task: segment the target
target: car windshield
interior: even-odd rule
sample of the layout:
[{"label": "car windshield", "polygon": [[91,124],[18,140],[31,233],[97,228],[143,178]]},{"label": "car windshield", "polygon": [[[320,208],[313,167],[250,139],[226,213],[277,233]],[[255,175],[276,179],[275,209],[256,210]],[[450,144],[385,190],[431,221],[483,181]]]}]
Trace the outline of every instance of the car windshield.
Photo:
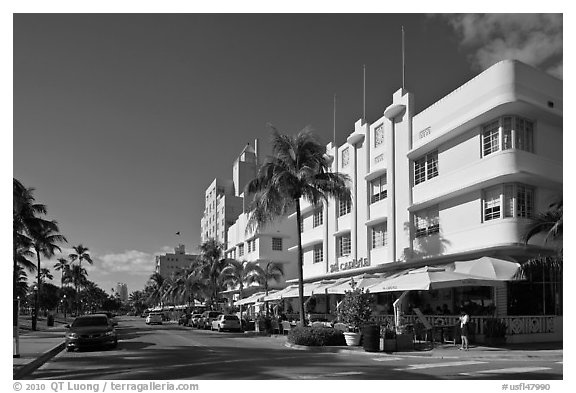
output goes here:
[{"label": "car windshield", "polygon": [[85,318],[78,318],[73,322],[72,327],[98,326],[104,326],[108,325],[108,321],[106,317],[87,317]]},{"label": "car windshield", "polygon": [[230,315],[226,316],[223,318],[226,320],[238,320],[238,317]]}]

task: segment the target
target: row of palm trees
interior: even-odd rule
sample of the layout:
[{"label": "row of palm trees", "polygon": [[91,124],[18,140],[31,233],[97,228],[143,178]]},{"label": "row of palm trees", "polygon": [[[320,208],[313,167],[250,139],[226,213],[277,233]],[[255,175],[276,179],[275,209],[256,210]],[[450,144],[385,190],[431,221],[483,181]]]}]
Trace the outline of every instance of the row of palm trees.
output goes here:
[{"label": "row of palm trees", "polygon": [[[60,232],[57,221],[46,218],[47,210],[46,206],[36,202],[34,195],[34,188],[27,188],[18,180],[14,178],[13,183],[13,295],[14,299],[18,298],[27,287],[27,272],[36,272],[36,281],[35,302],[31,328],[36,329],[39,306],[39,293],[41,293],[43,280],[50,279],[51,273],[41,266],[41,257],[50,259],[57,253],[63,252],[58,244],[66,243],[67,239]],[[92,263],[87,247],[79,245],[74,247],[74,253],[69,255],[69,261],[63,258],[59,259],[56,270],[62,270],[62,286],[65,281],[64,277],[73,282],[76,288],[76,301],[78,305],[78,290],[82,280],[87,275],[86,270],[82,268],[82,261]],[[74,262],[78,263],[70,269],[69,265]],[[31,260],[35,257],[36,263]]]},{"label": "row of palm trees", "polygon": [[[200,257],[188,267],[179,270],[170,277],[164,277],[158,273],[152,274],[145,290],[148,305],[169,304],[191,304],[196,300],[204,301],[213,307],[218,303],[222,291],[226,289],[238,289],[241,297],[247,287],[255,285],[267,292],[269,291],[271,282],[280,282],[284,272],[281,264],[269,262],[262,266],[255,262],[249,262],[223,258],[224,246],[212,238],[200,245]],[[131,303],[141,300],[139,293],[131,297]]]}]

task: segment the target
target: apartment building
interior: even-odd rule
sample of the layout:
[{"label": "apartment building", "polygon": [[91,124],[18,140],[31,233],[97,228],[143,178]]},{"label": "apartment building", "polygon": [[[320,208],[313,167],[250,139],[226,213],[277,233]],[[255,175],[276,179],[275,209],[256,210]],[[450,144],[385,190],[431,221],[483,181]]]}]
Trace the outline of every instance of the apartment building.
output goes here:
[{"label": "apartment building", "polygon": [[164,255],[160,255],[156,256],[156,265],[155,272],[160,274],[162,277],[166,278],[170,277],[175,273],[182,269],[189,268],[193,262],[195,262],[200,255],[186,254],[185,249],[185,245],[180,244],[174,249],[174,253],[167,253]]},{"label": "apartment building", "polygon": [[348,174],[351,178],[352,204],[333,201],[321,207],[302,203],[303,224],[301,228],[304,251],[304,277],[309,281],[373,271],[386,271],[410,265],[442,263],[454,260],[489,256],[511,258],[520,262],[546,251],[547,247],[536,244],[525,245],[522,238],[528,219],[562,195],[562,81],[517,61],[503,61],[493,66],[418,114],[414,113],[414,95],[402,89],[397,91],[382,117],[370,124],[359,120],[343,146],[327,145],[327,153],[333,156],[332,170]]},{"label": "apartment building", "polygon": [[246,184],[256,176],[258,166],[257,155],[257,139],[253,147],[248,143],[233,164],[233,175],[232,179],[227,179],[215,178],[205,192],[205,207],[203,216],[201,220],[201,241],[203,243],[210,239],[214,239],[225,245],[228,243],[228,229],[233,225],[244,210],[244,204],[243,191]]}]

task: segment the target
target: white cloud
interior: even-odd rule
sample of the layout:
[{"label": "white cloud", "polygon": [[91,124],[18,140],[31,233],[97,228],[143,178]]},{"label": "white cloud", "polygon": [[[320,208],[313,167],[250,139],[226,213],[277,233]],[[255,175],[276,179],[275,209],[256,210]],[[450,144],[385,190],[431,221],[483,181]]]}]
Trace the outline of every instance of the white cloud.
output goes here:
[{"label": "white cloud", "polygon": [[93,268],[97,265],[100,272],[112,274],[120,272],[141,275],[149,275],[154,271],[155,265],[155,257],[151,254],[135,250],[127,250],[122,253],[108,254],[95,257]]},{"label": "white cloud", "polygon": [[443,16],[456,32],[463,48],[472,52],[469,58],[474,68],[485,69],[497,62],[506,59],[516,59],[536,67],[540,67],[557,77],[562,78],[563,64],[563,20],[561,14],[458,14]]}]

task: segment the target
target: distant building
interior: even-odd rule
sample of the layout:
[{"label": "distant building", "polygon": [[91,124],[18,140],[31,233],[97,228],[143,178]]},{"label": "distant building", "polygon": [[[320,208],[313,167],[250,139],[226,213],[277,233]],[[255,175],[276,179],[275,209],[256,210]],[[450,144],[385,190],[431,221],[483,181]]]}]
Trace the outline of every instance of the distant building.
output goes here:
[{"label": "distant building", "polygon": [[128,299],[128,291],[127,284],[118,282],[116,286],[116,293],[119,297],[122,302],[126,302]]},{"label": "distant building", "polygon": [[243,191],[246,184],[256,176],[258,164],[257,139],[254,148],[248,143],[233,164],[233,179],[227,179],[215,178],[205,192],[205,207],[203,216],[201,220],[201,241],[203,243],[210,239],[214,239],[225,245],[228,243],[228,230],[236,221],[245,208],[244,205]]},{"label": "distant building", "polygon": [[174,273],[181,269],[189,268],[192,263],[198,258],[198,255],[188,254],[185,253],[185,245],[181,244],[175,248],[175,253],[167,253],[163,255],[156,256],[156,268],[155,272],[160,274],[164,278],[170,277]]}]

